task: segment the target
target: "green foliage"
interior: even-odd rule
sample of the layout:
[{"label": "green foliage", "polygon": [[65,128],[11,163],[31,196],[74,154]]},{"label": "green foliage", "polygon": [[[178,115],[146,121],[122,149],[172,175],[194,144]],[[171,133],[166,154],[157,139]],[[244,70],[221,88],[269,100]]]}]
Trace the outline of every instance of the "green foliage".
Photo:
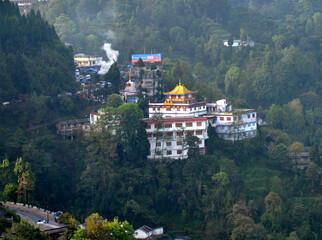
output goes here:
[{"label": "green foliage", "polygon": [[59,40],[52,26],[42,19],[39,12],[35,13],[33,10],[26,16],[20,16],[16,6],[6,3],[6,1],[0,1],[0,8],[4,10],[0,12],[0,73],[1,77],[0,84],[1,101],[10,101],[17,98],[19,93],[25,94],[35,92],[39,95],[56,95],[63,91],[73,91],[75,86],[73,79],[73,74],[74,67],[71,49],[67,49]]},{"label": "green foliage", "polygon": [[13,223],[12,227],[9,229],[4,233],[5,237],[5,239],[10,240],[45,240],[46,238],[46,236],[42,233],[41,233],[39,228],[34,228],[28,221],[21,219],[20,223]]},{"label": "green foliage", "polygon": [[113,94],[109,95],[109,96],[107,100],[107,106],[110,107],[117,108],[123,104],[123,101],[121,97],[119,96],[121,95],[116,94]]},{"label": "green foliage", "polygon": [[[111,87],[109,87],[110,94],[111,93],[119,93],[120,85],[121,85],[120,72],[116,62],[112,64],[109,70],[104,76],[104,80],[111,83]],[[108,86],[107,84],[106,86]]]},{"label": "green foliage", "polygon": [[107,219],[103,220],[103,217],[99,216],[99,214],[95,213],[86,218],[85,223],[85,229],[78,229],[75,233],[72,239],[78,240],[83,239],[95,239],[99,240],[100,239],[123,240],[133,240],[135,239],[133,235],[134,231],[132,226],[127,221],[121,222],[116,218],[112,221],[108,221]]},{"label": "green foliage", "polygon": [[140,57],[137,63],[137,66],[141,68],[145,66],[145,65],[142,59]]},{"label": "green foliage", "polygon": [[312,190],[316,189],[315,188],[315,185],[316,183],[319,179],[320,175],[320,168],[313,162],[311,162],[308,167],[306,171],[306,174],[309,179],[311,182],[312,186]]},{"label": "green foliage", "polygon": [[[293,154],[294,146],[290,143],[301,142],[305,150],[317,142],[310,156],[316,164],[320,142],[320,94],[321,90],[320,45],[321,28],[318,1],[287,2],[278,0],[272,4],[267,1],[180,1],[100,1],[74,1],[52,0],[45,4],[37,3],[48,21],[54,24],[62,40],[72,42],[76,50],[98,55],[100,45],[105,41],[113,40],[116,47],[122,49],[119,61],[123,63],[129,60],[129,53],[157,50],[163,53],[162,85],[157,86],[158,98],[162,100],[162,92],[173,89],[179,78],[190,90],[199,90],[198,99],[214,101],[224,97],[244,107],[255,108],[262,106],[259,114],[269,125],[264,127],[260,126],[257,137],[232,144],[222,140],[209,131],[209,138],[207,142],[208,154],[203,156],[196,154],[182,161],[166,160],[154,162],[145,160],[149,149],[144,123],[140,120],[145,114],[135,105],[119,104],[119,97],[109,101],[108,116],[105,123],[111,120],[111,126],[84,139],[71,142],[55,137],[54,122],[58,119],[79,110],[82,117],[90,111],[85,103],[77,98],[64,97],[52,104],[44,97],[73,89],[73,74],[72,50],[64,47],[59,41],[53,29],[32,12],[28,17],[18,15],[18,8],[8,7],[8,1],[0,1],[0,77],[1,81],[0,98],[5,101],[15,98],[20,93],[33,93],[30,104],[26,107],[1,110],[0,143],[1,159],[9,158],[0,170],[0,191],[5,197],[14,192],[15,181],[12,169],[16,158],[21,157],[29,163],[37,181],[33,193],[33,201],[42,206],[71,211],[79,220],[91,213],[98,212],[104,216],[119,216],[130,220],[138,226],[143,224],[164,225],[168,230],[183,229],[194,235],[203,232],[199,239],[280,239],[289,237],[303,239],[317,239],[321,235],[320,200],[318,167],[311,165],[306,171],[288,167],[289,148]],[[88,239],[94,236],[96,231],[104,236],[111,232],[103,218],[98,215],[92,218],[93,228],[75,230],[73,223],[67,239],[73,234],[73,239]],[[228,48],[223,46],[222,41],[239,35],[243,39],[248,37],[255,40],[255,47]],[[118,92],[121,83],[118,68],[115,63],[105,78],[112,83],[112,92]],[[116,220],[115,235],[123,234],[121,225]],[[64,220],[76,223],[69,216]],[[246,202],[238,206],[233,205],[239,201]],[[265,198],[271,190],[279,195],[270,194]],[[233,216],[230,220],[226,217],[233,212]]]},{"label": "green foliage", "polygon": [[268,227],[270,231],[274,231],[274,232],[278,231],[281,225],[282,221],[282,201],[280,197],[274,192],[270,192],[265,198],[265,206],[266,210],[262,216],[261,219],[264,225]]},{"label": "green foliage", "polygon": [[17,186],[11,183],[10,183],[6,185],[3,192],[4,198],[4,200],[9,201],[16,202],[17,200]]},{"label": "green foliage", "polygon": [[131,103],[127,103],[122,105],[116,109],[117,119],[120,121],[119,126],[116,131],[119,146],[118,147],[118,153],[121,159],[130,163],[138,162],[142,162],[146,157],[149,152],[149,143],[147,139],[147,134],[145,130],[145,125],[142,119],[144,115],[142,110],[135,104]]}]

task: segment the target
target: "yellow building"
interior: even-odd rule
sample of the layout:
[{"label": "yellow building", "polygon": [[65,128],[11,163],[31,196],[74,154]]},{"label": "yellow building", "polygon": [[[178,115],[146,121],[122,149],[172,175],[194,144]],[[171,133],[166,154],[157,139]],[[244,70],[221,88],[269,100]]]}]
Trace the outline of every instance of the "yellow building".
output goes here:
[{"label": "yellow building", "polygon": [[102,64],[103,59],[102,57],[98,57],[88,56],[84,54],[78,54],[74,55],[74,62],[77,67],[88,67],[101,66]]}]

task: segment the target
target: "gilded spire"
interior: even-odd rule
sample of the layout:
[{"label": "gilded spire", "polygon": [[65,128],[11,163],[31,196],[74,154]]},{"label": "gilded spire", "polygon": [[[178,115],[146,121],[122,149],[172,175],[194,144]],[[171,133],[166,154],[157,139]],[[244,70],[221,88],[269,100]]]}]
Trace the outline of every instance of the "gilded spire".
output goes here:
[{"label": "gilded spire", "polygon": [[182,83],[181,85],[181,81],[179,78],[179,85],[176,86],[172,91],[164,93],[166,95],[181,95],[194,94],[198,92],[196,91],[191,91],[186,88]]}]

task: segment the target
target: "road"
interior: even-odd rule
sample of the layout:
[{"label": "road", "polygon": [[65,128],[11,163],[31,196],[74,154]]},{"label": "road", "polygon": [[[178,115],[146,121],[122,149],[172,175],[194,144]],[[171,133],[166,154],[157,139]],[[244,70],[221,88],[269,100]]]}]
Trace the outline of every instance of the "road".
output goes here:
[{"label": "road", "polygon": [[[31,224],[35,226],[39,226],[41,230],[45,231],[49,231],[57,229],[64,228],[65,226],[66,225],[59,224],[54,221],[54,214],[47,211],[46,212],[42,209],[37,209],[39,208],[34,207],[22,206],[24,205],[18,203],[16,204],[9,202],[7,202],[3,205],[8,208],[16,211],[19,216],[23,219],[28,220]],[[49,223],[37,225],[37,221],[42,219],[47,220],[47,213],[49,218]]]}]

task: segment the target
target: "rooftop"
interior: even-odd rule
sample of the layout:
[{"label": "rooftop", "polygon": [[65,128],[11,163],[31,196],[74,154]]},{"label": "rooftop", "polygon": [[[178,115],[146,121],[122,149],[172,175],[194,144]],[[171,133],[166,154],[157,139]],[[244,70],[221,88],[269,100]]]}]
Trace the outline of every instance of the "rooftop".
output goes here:
[{"label": "rooftop", "polygon": [[143,231],[144,232],[148,233],[152,231],[152,228],[149,227],[145,225],[139,228],[139,229]]},{"label": "rooftop", "polygon": [[186,88],[182,83],[181,85],[181,80],[179,80],[179,83],[172,91],[163,93],[166,95],[181,95],[194,94],[198,92],[196,91],[191,91]]}]

